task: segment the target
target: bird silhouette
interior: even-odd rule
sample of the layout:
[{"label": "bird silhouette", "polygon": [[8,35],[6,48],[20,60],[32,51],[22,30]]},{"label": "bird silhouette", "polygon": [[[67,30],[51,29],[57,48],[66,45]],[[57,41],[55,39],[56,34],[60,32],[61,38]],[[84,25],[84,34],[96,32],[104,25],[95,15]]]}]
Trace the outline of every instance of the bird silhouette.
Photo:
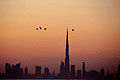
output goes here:
[{"label": "bird silhouette", "polygon": [[45,30],[47,30],[46,26],[44,29]]},{"label": "bird silhouette", "polygon": [[39,27],[41,31],[42,28],[43,27]]},{"label": "bird silhouette", "polygon": [[35,29],[38,30],[38,28]]},{"label": "bird silhouette", "polygon": [[71,30],[74,31],[74,29]]}]

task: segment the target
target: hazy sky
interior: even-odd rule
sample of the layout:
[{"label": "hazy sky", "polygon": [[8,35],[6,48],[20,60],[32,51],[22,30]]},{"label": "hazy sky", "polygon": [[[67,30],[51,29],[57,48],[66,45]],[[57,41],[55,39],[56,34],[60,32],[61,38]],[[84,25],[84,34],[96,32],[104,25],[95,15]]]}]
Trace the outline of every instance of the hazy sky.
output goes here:
[{"label": "hazy sky", "polygon": [[[120,0],[0,0],[0,71],[4,72],[4,67],[6,62],[13,64],[20,62],[22,63],[22,67],[28,66],[29,72],[33,72],[34,74],[35,65],[39,65],[42,66],[42,69],[46,66],[50,68],[50,72],[53,68],[54,69],[58,72],[60,63],[62,59],[64,62],[65,52],[65,48],[66,30],[67,24],[69,28],[69,33],[70,55],[70,64],[75,64],[77,69],[82,69],[82,62],[85,61],[87,70],[93,69],[100,70],[101,66],[107,70],[112,70],[110,71],[114,72],[117,70],[117,66],[120,60]],[[47,31],[36,31],[35,28],[40,26],[49,28],[48,29]],[[74,32],[70,32],[72,28],[76,28]]]}]

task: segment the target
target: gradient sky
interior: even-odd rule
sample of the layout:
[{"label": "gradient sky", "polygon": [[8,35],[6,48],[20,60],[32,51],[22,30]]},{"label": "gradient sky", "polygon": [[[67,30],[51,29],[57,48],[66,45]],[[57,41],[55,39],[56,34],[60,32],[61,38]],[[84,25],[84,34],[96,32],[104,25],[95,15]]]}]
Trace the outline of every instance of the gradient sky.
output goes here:
[{"label": "gradient sky", "polygon": [[[22,67],[28,66],[29,71],[30,73],[34,73],[35,67],[35,65],[39,65],[43,67],[42,68],[46,66],[50,68],[50,72],[53,68],[54,69],[58,72],[59,70],[59,66],[62,59],[64,62],[65,52],[65,48],[66,30],[67,24],[69,28],[69,33],[70,55],[70,64],[75,64],[77,69],[81,69],[82,65],[82,62],[85,61],[86,63],[86,70],[95,69],[99,71],[101,67],[105,68],[107,70],[114,72],[117,70],[117,66],[120,60],[120,0],[0,0],[0,72],[4,72],[5,63],[8,62],[12,64],[17,64],[15,63],[21,62],[22,63]],[[36,31],[35,28],[40,26],[49,28],[48,29],[47,31]],[[75,32],[71,32],[71,28],[75,28]]]}]

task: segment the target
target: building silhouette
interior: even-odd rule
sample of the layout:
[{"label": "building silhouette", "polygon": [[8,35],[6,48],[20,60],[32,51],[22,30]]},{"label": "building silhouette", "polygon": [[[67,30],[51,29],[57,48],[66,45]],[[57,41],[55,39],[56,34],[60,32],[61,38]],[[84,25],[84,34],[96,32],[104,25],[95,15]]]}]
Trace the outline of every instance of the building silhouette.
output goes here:
[{"label": "building silhouette", "polygon": [[6,76],[5,74],[6,78],[8,78],[10,77],[11,69],[11,65],[8,63],[6,63],[5,66],[5,72]]},{"label": "building silhouette", "polygon": [[118,73],[120,73],[120,63],[118,66]]},{"label": "building silhouette", "polygon": [[5,77],[8,78],[22,78],[23,76],[23,68],[20,67],[21,63],[19,63],[15,65],[13,64],[11,68],[11,65],[8,63],[6,63],[5,68],[6,66],[5,71]]},{"label": "building silhouette", "polygon": [[106,74],[106,79],[109,80],[110,74],[110,73],[107,69]]},{"label": "building silhouette", "polygon": [[75,66],[76,65],[71,65],[71,78],[75,78],[76,77]]},{"label": "building silhouette", "polygon": [[[110,76],[109,80],[110,78],[110,80],[114,80],[114,73],[111,73]],[[117,80],[119,80],[118,78]]]},{"label": "building silhouette", "polygon": [[36,73],[36,76],[41,76],[41,66],[36,66],[36,71],[35,69]]},{"label": "building silhouette", "polygon": [[83,62],[82,71],[82,77],[85,78],[86,71],[85,68],[85,62]]},{"label": "building silhouette", "polygon": [[28,70],[26,66],[25,68],[25,76],[29,75],[28,74]]},{"label": "building silhouette", "polygon": [[92,79],[96,79],[100,76],[98,76],[99,74],[100,73],[95,70],[89,70],[87,73],[86,71],[85,78]]},{"label": "building silhouette", "polygon": [[3,79],[5,79],[5,74],[3,72],[1,75],[2,80]]},{"label": "building silhouette", "polygon": [[0,80],[2,77],[2,75],[0,71]]},{"label": "building silhouette", "polygon": [[105,72],[104,68],[101,68],[100,71],[100,77],[99,75],[100,79],[105,79]]},{"label": "building silhouette", "polygon": [[69,47],[68,34],[68,29],[67,29],[66,42],[66,48],[65,61],[65,77],[68,78],[69,78],[70,73],[69,68]]},{"label": "building silhouette", "polygon": [[64,63],[65,62],[61,61],[60,70],[60,77],[63,78],[64,78],[65,74],[65,70]]},{"label": "building silhouette", "polygon": [[44,75],[43,73],[44,78],[49,78],[50,76],[49,70],[46,66],[44,69]]},{"label": "building silhouette", "polygon": [[20,71],[20,76],[23,77],[23,68],[21,68]]},{"label": "building silhouette", "polygon": [[55,70],[53,70],[52,75],[52,77],[55,77]]},{"label": "building silhouette", "polygon": [[80,79],[81,77],[81,70],[77,70],[77,78]]},{"label": "building silhouette", "polygon": [[120,64],[119,62],[117,73],[115,75],[115,80],[120,80]]}]

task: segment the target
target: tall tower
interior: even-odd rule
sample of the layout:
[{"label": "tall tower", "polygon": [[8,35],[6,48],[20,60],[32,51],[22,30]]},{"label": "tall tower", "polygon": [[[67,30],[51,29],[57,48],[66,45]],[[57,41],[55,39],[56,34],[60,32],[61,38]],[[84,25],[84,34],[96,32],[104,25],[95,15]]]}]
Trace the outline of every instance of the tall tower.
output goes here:
[{"label": "tall tower", "polygon": [[84,79],[85,77],[85,72],[86,74],[85,66],[85,62],[83,62],[82,73]]},{"label": "tall tower", "polygon": [[68,35],[68,29],[67,27],[67,31],[66,42],[66,48],[65,61],[65,77],[68,78],[70,73],[69,68],[69,48]]}]

